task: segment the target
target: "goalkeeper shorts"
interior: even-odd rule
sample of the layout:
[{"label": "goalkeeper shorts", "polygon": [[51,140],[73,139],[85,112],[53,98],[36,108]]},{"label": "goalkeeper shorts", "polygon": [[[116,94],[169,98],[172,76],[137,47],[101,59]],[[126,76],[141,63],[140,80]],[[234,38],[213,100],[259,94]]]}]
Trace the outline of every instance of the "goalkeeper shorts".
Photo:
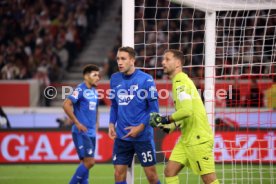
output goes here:
[{"label": "goalkeeper shorts", "polygon": [[185,146],[180,140],[175,146],[169,159],[169,160],[178,162],[192,169],[195,174],[202,175],[210,173],[215,172],[214,158],[213,149],[213,141],[209,141],[201,144],[190,146]]}]

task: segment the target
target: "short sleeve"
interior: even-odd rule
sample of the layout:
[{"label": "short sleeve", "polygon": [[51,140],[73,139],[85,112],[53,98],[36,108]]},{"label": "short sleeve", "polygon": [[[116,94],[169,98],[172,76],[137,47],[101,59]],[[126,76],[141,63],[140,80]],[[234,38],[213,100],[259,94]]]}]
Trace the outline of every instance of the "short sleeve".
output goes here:
[{"label": "short sleeve", "polygon": [[77,88],[72,92],[72,94],[67,97],[69,99],[73,102],[71,103],[76,103],[81,97],[82,93],[82,89],[81,88]]}]

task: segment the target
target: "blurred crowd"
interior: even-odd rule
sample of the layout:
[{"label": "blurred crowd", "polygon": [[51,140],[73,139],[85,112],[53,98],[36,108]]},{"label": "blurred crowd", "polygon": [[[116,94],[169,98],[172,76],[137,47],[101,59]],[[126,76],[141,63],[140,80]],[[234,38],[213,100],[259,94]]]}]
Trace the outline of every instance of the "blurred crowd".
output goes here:
[{"label": "blurred crowd", "polygon": [[107,4],[107,0],[100,1],[94,0],[6,0],[0,0],[0,73],[1,71],[0,79],[25,79],[34,78],[39,79],[41,83],[47,85],[51,82],[61,79],[64,72],[72,65],[74,60],[78,54],[83,48],[87,39],[96,28],[99,23],[100,14],[104,12]]},{"label": "blurred crowd", "polygon": [[[14,79],[41,78],[47,83],[59,80],[65,70],[72,66],[74,60],[84,46],[89,34],[95,30],[99,22],[100,15],[106,8],[108,1],[84,0],[1,0],[0,5],[0,79]],[[135,0],[135,49],[138,56],[135,66],[143,68],[157,79],[163,79],[164,75],[161,68],[162,54],[167,48],[182,49],[186,62],[184,69],[192,78],[204,78],[205,53],[204,48],[205,26],[205,12],[200,11],[165,1]],[[236,76],[247,77],[249,73],[253,75],[275,73],[276,66],[270,64],[276,59],[275,44],[276,10],[262,10],[258,11],[221,11],[217,13],[216,32],[216,73],[218,77]],[[111,74],[117,71],[116,56],[117,49],[121,46],[121,34],[118,38],[113,50],[108,53],[103,72],[109,78]],[[122,18],[118,17],[118,24]],[[117,12],[120,17],[121,12]]]}]

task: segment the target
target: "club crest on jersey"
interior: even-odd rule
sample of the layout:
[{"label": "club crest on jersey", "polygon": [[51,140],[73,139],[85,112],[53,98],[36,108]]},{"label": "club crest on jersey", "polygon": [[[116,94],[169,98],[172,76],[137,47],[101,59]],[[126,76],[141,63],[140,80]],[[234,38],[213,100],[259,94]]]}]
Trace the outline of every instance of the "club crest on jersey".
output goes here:
[{"label": "club crest on jersey", "polygon": [[185,91],[185,87],[186,89],[185,85],[181,85],[183,86],[178,86],[176,89],[177,93],[179,93]]},{"label": "club crest on jersey", "polygon": [[89,155],[92,155],[93,152],[92,149],[88,149],[87,152]]},{"label": "club crest on jersey", "polygon": [[134,95],[120,94],[122,95],[118,95],[118,96],[119,103],[117,104],[122,105],[128,105],[130,102],[134,97]]},{"label": "club crest on jersey", "polygon": [[138,84],[134,85],[132,85],[130,86],[130,90],[137,91],[138,89]]},{"label": "club crest on jersey", "polygon": [[155,86],[151,86],[149,89],[149,91],[157,91],[156,87]]}]

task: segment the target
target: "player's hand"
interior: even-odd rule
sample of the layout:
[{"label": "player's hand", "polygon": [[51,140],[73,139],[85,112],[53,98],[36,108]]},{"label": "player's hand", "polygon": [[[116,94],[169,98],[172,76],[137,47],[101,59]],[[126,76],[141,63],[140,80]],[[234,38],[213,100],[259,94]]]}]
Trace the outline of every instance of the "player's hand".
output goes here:
[{"label": "player's hand", "polygon": [[181,127],[182,123],[182,121],[177,121],[179,122],[175,122],[168,124],[162,124],[160,123],[157,127],[161,129],[166,133],[170,133],[176,129],[176,128]]},{"label": "player's hand", "polygon": [[79,131],[80,132],[87,132],[87,128],[83,125],[81,123],[77,123],[75,124],[77,128]]},{"label": "player's hand", "polygon": [[150,124],[152,127],[156,127],[160,124],[168,124],[170,123],[169,118],[168,116],[162,116],[158,113],[155,112],[151,113],[150,114]]},{"label": "player's hand", "polygon": [[144,124],[141,124],[137,126],[130,126],[125,128],[125,130],[131,130],[127,133],[129,134],[127,134],[123,137],[122,137],[123,139],[129,137],[136,137],[140,132],[144,130]]},{"label": "player's hand", "polygon": [[110,138],[114,140],[117,136],[116,133],[115,128],[113,123],[110,123],[109,125],[109,129],[108,134]]},{"label": "player's hand", "polygon": [[163,132],[168,133],[168,134],[175,130],[176,127],[174,123],[168,124],[161,124],[161,122],[158,126],[158,129],[159,127],[162,131],[163,129]]}]

